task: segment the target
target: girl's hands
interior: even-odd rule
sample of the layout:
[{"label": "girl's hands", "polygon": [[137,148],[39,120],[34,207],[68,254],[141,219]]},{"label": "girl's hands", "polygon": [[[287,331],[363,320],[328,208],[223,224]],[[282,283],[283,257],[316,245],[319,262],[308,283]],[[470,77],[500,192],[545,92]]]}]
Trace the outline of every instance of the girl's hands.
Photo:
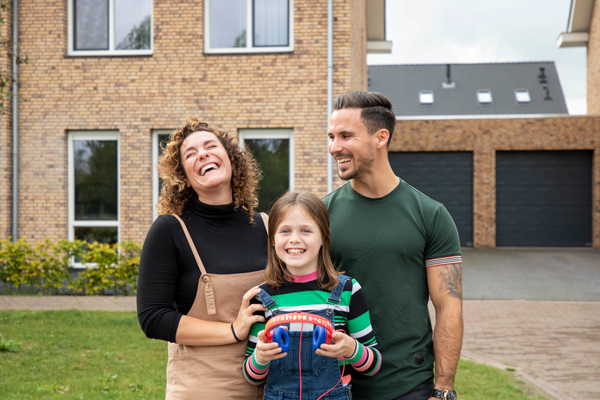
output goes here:
[{"label": "girl's hands", "polygon": [[262,304],[250,304],[250,300],[262,290],[257,285],[249,290],[244,294],[238,315],[236,319],[233,323],[234,330],[238,338],[242,340],[246,338],[252,325],[257,322],[265,322],[265,317],[258,315],[254,315],[255,312],[260,311],[267,311]]},{"label": "girl's hands", "polygon": [[[285,357],[288,353],[283,353],[281,348],[277,342],[267,343],[265,336],[265,331],[261,330],[258,334],[258,339],[254,354],[257,361],[262,364],[266,364],[268,362]],[[288,329],[285,326],[284,329]]]},{"label": "girl's hands", "polygon": [[349,358],[353,356],[356,350],[357,345],[356,340],[352,338],[346,334],[340,331],[335,331],[332,336],[332,344],[322,344],[319,349],[316,350],[316,354],[323,356],[335,358],[341,358],[339,357]]}]

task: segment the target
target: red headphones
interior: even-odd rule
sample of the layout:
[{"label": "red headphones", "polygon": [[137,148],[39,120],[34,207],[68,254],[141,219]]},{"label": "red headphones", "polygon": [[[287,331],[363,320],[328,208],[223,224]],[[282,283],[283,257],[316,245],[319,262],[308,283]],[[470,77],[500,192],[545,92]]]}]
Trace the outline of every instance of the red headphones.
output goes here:
[{"label": "red headphones", "polygon": [[307,323],[315,325],[312,343],[313,350],[317,350],[323,343],[330,344],[334,328],[332,324],[327,318],[318,315],[307,313],[303,313],[298,311],[293,313],[280,314],[271,318],[266,324],[265,331],[265,336],[268,342],[276,341],[284,352],[288,352],[290,344],[288,334],[286,330],[278,326],[283,324],[294,323]]}]

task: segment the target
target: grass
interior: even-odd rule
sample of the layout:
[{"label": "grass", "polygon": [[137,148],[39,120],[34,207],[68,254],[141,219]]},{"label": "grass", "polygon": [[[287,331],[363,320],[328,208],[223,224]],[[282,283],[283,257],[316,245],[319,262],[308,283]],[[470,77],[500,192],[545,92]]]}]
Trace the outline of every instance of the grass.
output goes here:
[{"label": "grass", "polygon": [[46,311],[42,312],[20,311],[0,311],[0,332],[6,340],[10,339],[22,343],[19,352],[0,352],[0,399],[164,399],[166,356],[166,342],[146,339],[139,326],[134,312]]},{"label": "grass", "polygon": [[[166,358],[166,343],[146,338],[140,330],[135,312],[71,311],[0,311],[0,333],[4,338],[22,344],[17,351],[0,351],[0,399],[164,399]],[[461,400],[496,399],[527,400],[544,400],[549,398],[532,386],[521,381],[515,376],[515,372],[505,371],[461,359],[458,370],[455,387]]]}]

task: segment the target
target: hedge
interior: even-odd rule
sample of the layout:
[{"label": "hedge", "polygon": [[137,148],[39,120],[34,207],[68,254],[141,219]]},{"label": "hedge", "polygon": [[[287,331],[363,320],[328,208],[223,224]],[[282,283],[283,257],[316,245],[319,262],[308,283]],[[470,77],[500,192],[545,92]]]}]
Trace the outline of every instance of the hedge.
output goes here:
[{"label": "hedge", "polygon": [[[89,243],[79,240],[72,242],[65,240],[54,242],[47,239],[32,246],[23,238],[14,242],[9,238],[0,240],[0,282],[3,287],[19,291],[23,290],[36,291],[48,294],[119,294],[128,295],[136,292],[138,269],[142,245],[128,240],[118,244]],[[73,260],[81,262],[83,269],[79,270],[73,269]]]}]

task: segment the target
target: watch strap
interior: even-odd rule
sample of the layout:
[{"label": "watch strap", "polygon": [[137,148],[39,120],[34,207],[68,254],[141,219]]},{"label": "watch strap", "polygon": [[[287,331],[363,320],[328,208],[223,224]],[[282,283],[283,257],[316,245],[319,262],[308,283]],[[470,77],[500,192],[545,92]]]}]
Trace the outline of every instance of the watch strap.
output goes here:
[{"label": "watch strap", "polygon": [[440,398],[440,399],[444,399],[446,398],[445,394],[446,396],[447,391],[435,389],[433,389],[431,395],[431,397]]}]

